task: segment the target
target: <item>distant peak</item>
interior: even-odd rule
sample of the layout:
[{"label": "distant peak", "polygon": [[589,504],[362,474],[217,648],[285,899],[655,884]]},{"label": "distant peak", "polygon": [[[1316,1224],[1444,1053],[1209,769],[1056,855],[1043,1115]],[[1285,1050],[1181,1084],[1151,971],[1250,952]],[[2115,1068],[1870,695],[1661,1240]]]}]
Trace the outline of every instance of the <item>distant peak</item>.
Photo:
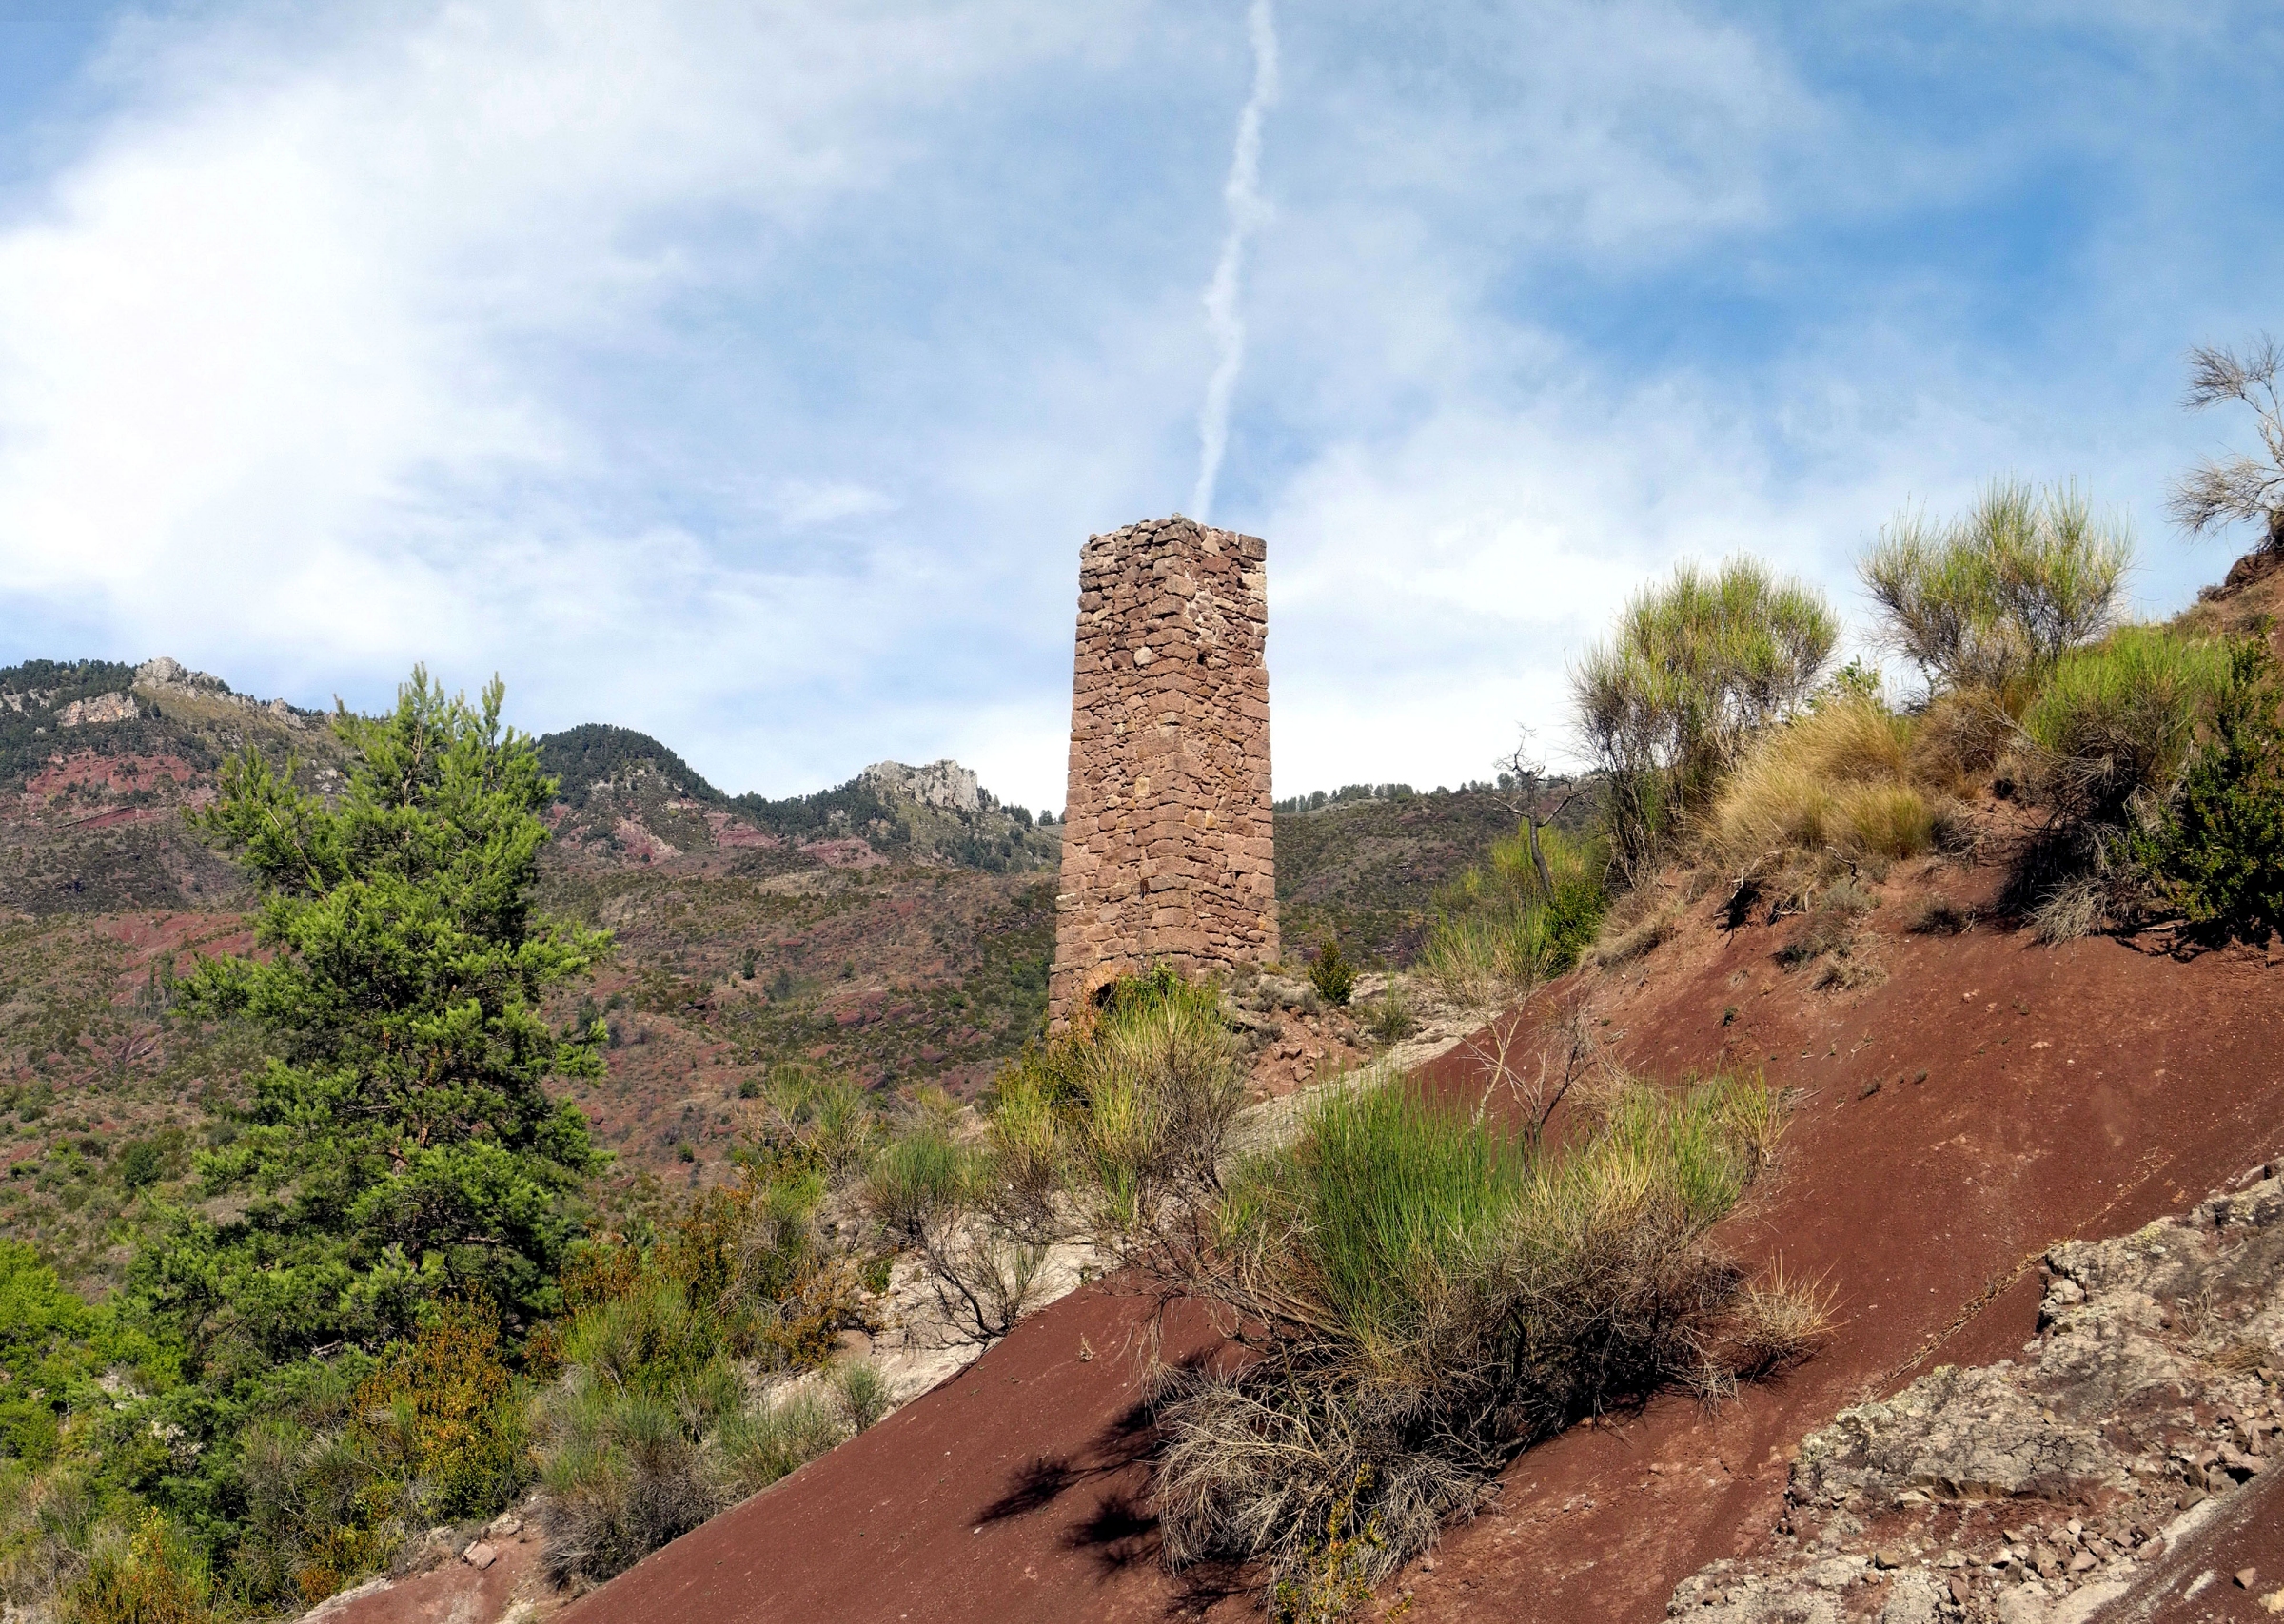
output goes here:
[{"label": "distant peak", "polygon": [[137,686],[184,690],[226,695],[233,693],[227,683],[210,674],[189,670],[171,657],[159,656],[145,661],[136,668],[134,681]]},{"label": "distant peak", "polygon": [[895,793],[936,809],[972,813],[979,810],[981,803],[978,774],[947,757],[916,768],[896,761],[880,761],[866,768],[861,775],[862,781],[877,792]]}]

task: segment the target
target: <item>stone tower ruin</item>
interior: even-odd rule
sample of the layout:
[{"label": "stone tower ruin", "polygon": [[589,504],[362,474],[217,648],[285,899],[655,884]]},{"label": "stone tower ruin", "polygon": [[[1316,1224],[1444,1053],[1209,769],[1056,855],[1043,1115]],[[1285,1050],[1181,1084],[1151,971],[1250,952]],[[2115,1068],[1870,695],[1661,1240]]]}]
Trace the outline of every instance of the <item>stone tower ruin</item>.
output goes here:
[{"label": "stone tower ruin", "polygon": [[1068,794],[1049,1017],[1055,1028],[1112,978],[1165,961],[1185,974],[1277,959],[1266,633],[1266,543],[1259,538],[1207,527],[1178,515],[1090,538],[1081,552]]}]

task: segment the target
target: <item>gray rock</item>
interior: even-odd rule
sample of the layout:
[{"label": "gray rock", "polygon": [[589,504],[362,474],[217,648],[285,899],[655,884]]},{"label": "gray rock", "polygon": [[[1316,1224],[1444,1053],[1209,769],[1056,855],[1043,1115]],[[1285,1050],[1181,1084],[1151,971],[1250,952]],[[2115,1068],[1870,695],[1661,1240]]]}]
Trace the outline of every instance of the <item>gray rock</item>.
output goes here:
[{"label": "gray rock", "polygon": [[[2129,1587],[2133,1574],[2215,1510],[2273,1459],[2284,1407],[2276,1383],[2284,1344],[2284,1183],[2266,1165],[2240,1187],[2124,1238],[2059,1243],[2049,1252],[2038,1336],[2018,1360],[1977,1368],[1938,1367],[1891,1398],[1845,1408],[1798,1448],[1780,1528],[1762,1556],[1716,1563],[1678,1586],[1669,1612],[1721,1624],[1802,1624],[1828,1619],[1919,1624],[1959,1618],[2006,1624],[2084,1624]],[[2092,1508],[2058,1521],[2062,1507]]]}]

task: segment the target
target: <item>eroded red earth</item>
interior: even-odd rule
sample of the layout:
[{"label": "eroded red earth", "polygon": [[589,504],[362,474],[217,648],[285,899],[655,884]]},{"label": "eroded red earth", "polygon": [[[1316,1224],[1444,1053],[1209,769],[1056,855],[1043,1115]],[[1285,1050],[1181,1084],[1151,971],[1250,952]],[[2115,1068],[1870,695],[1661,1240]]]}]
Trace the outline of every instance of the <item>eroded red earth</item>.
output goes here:
[{"label": "eroded red earth", "polygon": [[[1739,1257],[1828,1283],[1841,1322],[1819,1358],[1713,1413],[1677,1398],[1577,1428],[1517,1459],[1494,1506],[1398,1579],[1414,1619],[1591,1621],[1661,1618],[1674,1583],[1708,1560],[1751,1550],[1770,1531],[1797,1441],[1850,1401],[1896,1390],[1936,1362],[1978,1363],[2010,1356],[2034,1331],[2040,1252],[2056,1239],[2121,1233],[2184,1204],[2284,1146],[2284,985],[2262,953],[2235,950],[2177,961],[2106,938],[2052,947],[1981,928],[1954,938],[1905,933],[1905,902],[1929,885],[1983,907],[1996,874],[1934,872],[1897,887],[1872,920],[1872,958],[1886,979],[1856,991],[1818,991],[1774,959],[1790,922],[1719,929],[1714,897],[1697,903],[1682,934],[1633,968],[1605,972],[1592,991],[1593,1015],[1620,1057],[1657,1077],[1750,1065],[1799,1094],[1781,1168],[1719,1232]],[[1149,1436],[1125,1347],[1140,1308],[1098,1286],[1044,1310],[970,1368],[860,1438],[662,1551],[568,1610],[577,1624],[795,1620],[1110,1620],[1255,1615],[1241,1575],[1166,1573],[1146,1502]],[[1479,1090],[1491,1042],[1481,1039],[1429,1068],[1438,1088]],[[1569,994],[1560,985],[1543,995],[1533,1018]]]}]

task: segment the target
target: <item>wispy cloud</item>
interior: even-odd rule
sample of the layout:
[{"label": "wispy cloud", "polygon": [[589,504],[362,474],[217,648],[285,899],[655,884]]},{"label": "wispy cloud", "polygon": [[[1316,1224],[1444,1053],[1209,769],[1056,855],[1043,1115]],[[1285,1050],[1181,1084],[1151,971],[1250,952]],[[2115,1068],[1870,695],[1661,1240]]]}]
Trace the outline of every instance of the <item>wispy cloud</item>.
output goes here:
[{"label": "wispy cloud", "polygon": [[1246,330],[1241,303],[1246,247],[1270,211],[1260,191],[1260,165],[1264,122],[1280,95],[1278,46],[1270,0],[1253,0],[1248,11],[1248,34],[1253,60],[1252,88],[1241,113],[1224,196],[1228,224],[1215,270],[1204,297],[1207,326],[1217,352],[1199,420],[1200,462],[1191,506],[1193,519],[1209,520],[1227,447],[1231,402],[1244,360]]},{"label": "wispy cloud", "polygon": [[120,10],[38,127],[0,123],[0,656],[169,653],[267,693],[375,704],[416,657],[468,684],[501,669],[522,725],[608,719],[656,732],[728,788],[811,789],[880,757],[961,755],[1027,805],[1062,794],[1074,555],[1082,538],[1177,500],[1270,538],[1279,788],[1481,773],[1525,720],[1560,741],[1565,658],[1634,583],[1681,557],[1751,547],[1818,578],[1850,610],[1849,552],[1906,499],[1942,508],[1993,471],[2078,477],[2140,518],[2146,603],[2177,603],[2227,560],[2175,545],[2158,509],[2166,476],[2236,429],[2176,411],[2182,347],[2283,323],[2284,228],[2263,205],[2284,183],[2284,120],[2264,88],[2284,67],[2284,27],[2249,3],[2140,28],[2129,7],[1782,8],[1743,0],[1488,0],[1466,7],[1253,8],[1243,34],[1208,0],[795,0],[758,9],[700,0],[353,0],[319,13],[252,0]]}]

